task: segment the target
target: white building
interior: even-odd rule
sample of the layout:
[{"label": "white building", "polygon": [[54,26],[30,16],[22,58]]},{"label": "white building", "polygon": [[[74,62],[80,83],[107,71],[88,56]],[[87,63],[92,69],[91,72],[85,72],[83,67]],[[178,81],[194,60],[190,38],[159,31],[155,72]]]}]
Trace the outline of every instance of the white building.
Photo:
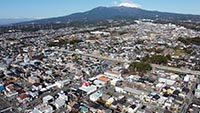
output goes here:
[{"label": "white building", "polygon": [[59,109],[66,106],[65,102],[66,101],[60,98],[57,98],[54,103],[54,105],[55,105],[57,109]]},{"label": "white building", "polygon": [[68,80],[59,81],[55,82],[55,83],[58,88],[62,88],[65,84],[66,85],[70,83],[70,80],[66,79]]},{"label": "white building", "polygon": [[44,97],[43,97],[42,101],[43,99],[43,103],[49,103],[49,102],[54,100],[53,96],[49,95],[48,95]]},{"label": "white building", "polygon": [[110,71],[107,71],[103,73],[109,77],[109,78],[116,79],[121,79],[122,81],[121,73],[114,72]]},{"label": "white building", "polygon": [[198,84],[197,89],[195,91],[195,96],[198,98],[200,98],[200,84]]},{"label": "white building", "polygon": [[35,113],[53,113],[53,109],[52,106],[44,104],[41,104],[35,107],[34,108],[32,112]]},{"label": "white building", "polygon": [[159,78],[158,81],[162,83],[165,83],[167,85],[171,85],[175,84],[176,81],[174,80],[163,78]]},{"label": "white building", "polygon": [[185,76],[183,81],[185,82],[189,82],[190,78],[190,75],[187,75]]},{"label": "white building", "polygon": [[97,87],[95,85],[91,85],[89,86],[83,86],[79,88],[81,90],[87,93],[88,95],[97,90]]},{"label": "white building", "polygon": [[102,95],[102,92],[100,91],[96,91],[95,93],[91,94],[89,98],[90,98],[90,100],[94,102],[98,100]]},{"label": "white building", "polygon": [[98,87],[102,87],[106,85],[106,82],[99,80],[95,80],[93,83]]}]

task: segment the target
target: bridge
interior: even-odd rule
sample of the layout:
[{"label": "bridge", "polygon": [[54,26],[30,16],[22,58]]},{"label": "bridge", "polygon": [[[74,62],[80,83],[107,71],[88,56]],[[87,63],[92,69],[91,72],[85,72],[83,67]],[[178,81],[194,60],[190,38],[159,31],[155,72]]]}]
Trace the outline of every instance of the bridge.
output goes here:
[{"label": "bridge", "polygon": [[[155,64],[151,64],[152,68],[157,69],[169,71],[181,73],[196,75],[200,75],[200,71],[196,71],[188,69],[184,69],[172,67],[160,65]],[[99,59],[106,60],[114,62],[124,63],[128,63],[129,64],[133,62],[133,61],[121,59],[115,58],[110,58],[105,56],[90,54],[80,52],[70,51],[65,51],[68,53],[74,54],[78,55],[91,57]]]}]

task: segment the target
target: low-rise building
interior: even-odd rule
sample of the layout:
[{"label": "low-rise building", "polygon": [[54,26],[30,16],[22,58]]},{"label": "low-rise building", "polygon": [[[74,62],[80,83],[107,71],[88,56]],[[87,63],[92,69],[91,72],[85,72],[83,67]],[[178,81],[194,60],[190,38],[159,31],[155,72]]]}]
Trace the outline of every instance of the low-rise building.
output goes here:
[{"label": "low-rise building", "polygon": [[64,100],[61,98],[57,98],[54,103],[55,107],[58,109],[62,108],[66,106],[65,100]]},{"label": "low-rise building", "polygon": [[88,95],[97,90],[97,87],[94,85],[90,85],[88,86],[83,86],[79,88],[81,90],[87,93]]},{"label": "low-rise building", "polygon": [[28,76],[28,81],[32,84],[36,83],[40,83],[40,79],[39,78],[34,76],[30,76],[29,78]]},{"label": "low-rise building", "polygon": [[195,92],[195,96],[198,98],[200,98],[200,84],[198,84],[196,89]]},{"label": "low-rise building", "polygon": [[95,102],[104,94],[100,91],[96,91],[96,92],[90,95],[89,97],[91,101]]},{"label": "low-rise building", "polygon": [[53,113],[53,107],[49,105],[45,104],[41,104],[35,107],[34,108],[32,112],[35,113]]},{"label": "low-rise building", "polygon": [[52,97],[54,96],[48,95],[44,97],[43,97],[42,101],[43,99],[43,103],[49,104],[47,103],[53,102],[54,98]]}]

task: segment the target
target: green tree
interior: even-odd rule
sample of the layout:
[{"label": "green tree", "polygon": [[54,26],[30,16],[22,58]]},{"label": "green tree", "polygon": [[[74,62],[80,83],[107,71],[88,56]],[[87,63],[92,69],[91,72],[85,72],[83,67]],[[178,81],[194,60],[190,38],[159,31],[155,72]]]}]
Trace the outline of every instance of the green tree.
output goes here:
[{"label": "green tree", "polygon": [[143,62],[133,62],[132,64],[131,62],[129,69],[131,72],[136,72],[134,71],[141,72],[145,72],[153,70],[152,69],[151,65],[149,63]]},{"label": "green tree", "polygon": [[166,56],[168,60],[171,60],[171,55],[167,54]]},{"label": "green tree", "polygon": [[143,57],[142,61],[145,62],[159,64],[167,64],[168,62],[169,59],[170,61],[171,56],[166,56],[158,55],[154,55],[150,57],[149,56]]}]

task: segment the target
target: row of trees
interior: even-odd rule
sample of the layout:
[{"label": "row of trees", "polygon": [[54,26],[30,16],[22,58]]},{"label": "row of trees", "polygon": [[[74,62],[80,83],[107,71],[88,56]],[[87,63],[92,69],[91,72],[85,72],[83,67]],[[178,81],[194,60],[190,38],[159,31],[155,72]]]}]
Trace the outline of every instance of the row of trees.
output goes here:
[{"label": "row of trees", "polygon": [[149,57],[151,56],[147,56],[142,59],[142,62],[135,62],[131,63],[129,67],[129,71],[130,73],[135,72],[140,72],[144,73],[152,70],[152,68],[150,64],[150,63],[157,64],[162,64],[164,65],[168,63],[168,60],[171,60],[171,56],[169,55],[165,56],[159,55],[152,55],[154,56]]},{"label": "row of trees", "polygon": [[164,56],[162,55],[152,55],[154,56],[149,57],[151,56],[146,56],[141,60],[144,62],[152,63],[157,64],[164,64],[164,65],[168,63],[168,60],[171,60],[171,56],[169,55]]},{"label": "row of trees", "polygon": [[46,45],[50,47],[55,46],[60,46],[68,44],[76,44],[80,42],[82,42],[82,40],[76,39],[71,40],[65,39],[61,39],[57,42],[50,42]]},{"label": "row of trees", "polygon": [[189,38],[185,38],[179,37],[178,40],[179,41],[187,45],[191,44],[200,45],[200,37]]},{"label": "row of trees", "polygon": [[145,72],[153,70],[152,69],[152,68],[150,64],[145,62],[134,62],[130,64],[129,69],[130,72],[137,72],[135,71],[140,72],[146,73]]}]

